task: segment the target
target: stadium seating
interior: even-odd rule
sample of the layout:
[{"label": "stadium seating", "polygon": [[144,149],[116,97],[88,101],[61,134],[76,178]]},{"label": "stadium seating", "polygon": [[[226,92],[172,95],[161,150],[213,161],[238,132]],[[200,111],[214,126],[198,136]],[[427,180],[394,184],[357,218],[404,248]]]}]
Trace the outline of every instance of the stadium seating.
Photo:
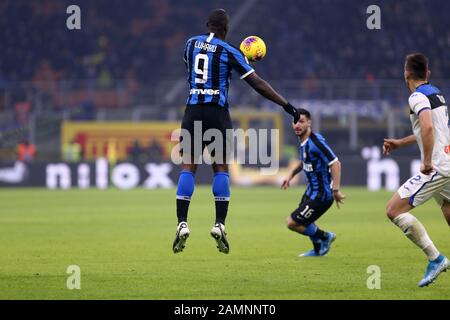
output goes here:
[{"label": "stadium seating", "polygon": [[[64,28],[67,15],[64,9],[72,2],[47,0],[36,2],[21,0],[3,0],[0,4],[0,44],[3,49],[0,64],[0,85],[15,81],[88,79],[97,81],[98,86],[108,87],[114,79],[135,78],[140,82],[155,82],[184,76],[181,59],[184,42],[190,35],[204,31],[204,24],[209,10],[219,5],[220,1],[208,1],[207,5],[199,7],[198,2],[191,0],[181,2],[172,0],[127,1],[113,0],[79,1],[82,12],[82,29],[74,33]],[[268,45],[268,54],[270,58],[261,70],[261,74],[270,79],[363,79],[369,81],[376,79],[389,79],[401,77],[398,66],[402,64],[404,53],[419,50],[426,51],[433,63],[434,77],[442,78],[450,73],[450,60],[444,58],[448,47],[449,30],[444,22],[450,9],[450,2],[440,2],[438,7],[429,5],[430,1],[418,0],[411,2],[391,2],[382,4],[382,30],[370,32],[365,26],[367,15],[362,1],[286,0],[281,7],[278,1],[261,1],[231,33],[230,40],[236,44],[246,35],[255,33],[261,35]],[[240,1],[232,0],[225,3],[232,17],[240,8]],[[424,18],[428,25],[423,29]],[[289,68],[284,65],[289,60]],[[412,34],[416,37],[405,37]]]}]

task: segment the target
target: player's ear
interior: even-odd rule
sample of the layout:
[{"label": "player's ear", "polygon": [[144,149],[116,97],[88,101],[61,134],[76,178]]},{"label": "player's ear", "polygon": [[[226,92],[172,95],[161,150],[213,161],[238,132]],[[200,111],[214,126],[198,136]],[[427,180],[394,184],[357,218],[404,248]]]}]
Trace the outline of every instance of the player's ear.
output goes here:
[{"label": "player's ear", "polygon": [[404,77],[407,81],[409,79],[411,72],[407,69],[405,69],[404,72]]},{"label": "player's ear", "polygon": [[428,70],[427,73],[427,80],[430,78],[431,74],[431,70]]}]

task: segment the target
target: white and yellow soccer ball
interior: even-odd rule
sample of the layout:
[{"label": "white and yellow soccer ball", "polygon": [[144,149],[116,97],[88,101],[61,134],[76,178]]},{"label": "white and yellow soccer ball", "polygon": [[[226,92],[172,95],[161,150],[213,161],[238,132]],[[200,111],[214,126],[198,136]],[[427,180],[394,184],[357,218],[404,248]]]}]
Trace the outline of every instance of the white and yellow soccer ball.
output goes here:
[{"label": "white and yellow soccer ball", "polygon": [[244,54],[249,61],[259,61],[263,59],[265,57],[266,53],[266,46],[264,42],[260,37],[254,36],[250,36],[248,37],[247,37],[242,41],[240,45],[240,49]]}]

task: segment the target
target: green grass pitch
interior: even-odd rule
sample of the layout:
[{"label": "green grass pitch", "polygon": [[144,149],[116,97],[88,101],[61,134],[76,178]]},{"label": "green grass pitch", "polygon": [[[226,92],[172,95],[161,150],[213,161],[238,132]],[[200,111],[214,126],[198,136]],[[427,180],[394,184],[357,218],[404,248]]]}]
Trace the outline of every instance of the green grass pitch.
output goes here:
[{"label": "green grass pitch", "polygon": [[[191,205],[189,219],[191,234],[184,252],[174,255],[171,248],[176,226],[174,190],[86,190],[50,191],[42,189],[5,189],[0,191],[0,299],[296,299],[448,299],[450,295],[450,274],[442,274],[432,286],[421,289],[416,286],[425,271],[426,260],[422,252],[406,239],[399,229],[389,222],[384,213],[385,204],[390,197],[390,192],[368,192],[360,188],[342,188],[348,199],[339,211],[335,206],[317,222],[322,229],[334,231],[338,236],[328,256],[321,258],[298,258],[296,254],[310,249],[311,245],[307,239],[288,230],[285,226],[285,218],[297,204],[303,191],[303,187],[294,187],[286,191],[271,187],[247,188],[233,188],[227,227],[231,250],[229,256],[219,253],[209,233],[214,221],[214,204],[210,187],[197,187]],[[446,255],[450,255],[449,228],[436,204],[431,201],[413,212],[424,224],[437,247]],[[68,265],[78,265],[81,269],[81,290],[68,290],[66,285]],[[368,276],[367,267],[375,264],[381,268],[381,289],[368,290],[366,283]]]}]

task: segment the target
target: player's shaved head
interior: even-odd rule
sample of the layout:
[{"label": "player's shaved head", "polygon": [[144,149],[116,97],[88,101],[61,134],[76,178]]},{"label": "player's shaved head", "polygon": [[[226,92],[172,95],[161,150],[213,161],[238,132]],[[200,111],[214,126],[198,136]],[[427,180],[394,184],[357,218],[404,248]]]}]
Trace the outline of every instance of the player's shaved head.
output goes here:
[{"label": "player's shaved head", "polygon": [[428,77],[428,59],[424,54],[418,53],[414,53],[406,56],[405,61],[405,69],[410,73],[409,77],[415,80],[426,80]]},{"label": "player's shaved head", "polygon": [[225,37],[228,31],[229,17],[225,10],[223,9],[214,9],[209,15],[207,23],[207,26],[210,31],[218,34],[224,37]]}]

